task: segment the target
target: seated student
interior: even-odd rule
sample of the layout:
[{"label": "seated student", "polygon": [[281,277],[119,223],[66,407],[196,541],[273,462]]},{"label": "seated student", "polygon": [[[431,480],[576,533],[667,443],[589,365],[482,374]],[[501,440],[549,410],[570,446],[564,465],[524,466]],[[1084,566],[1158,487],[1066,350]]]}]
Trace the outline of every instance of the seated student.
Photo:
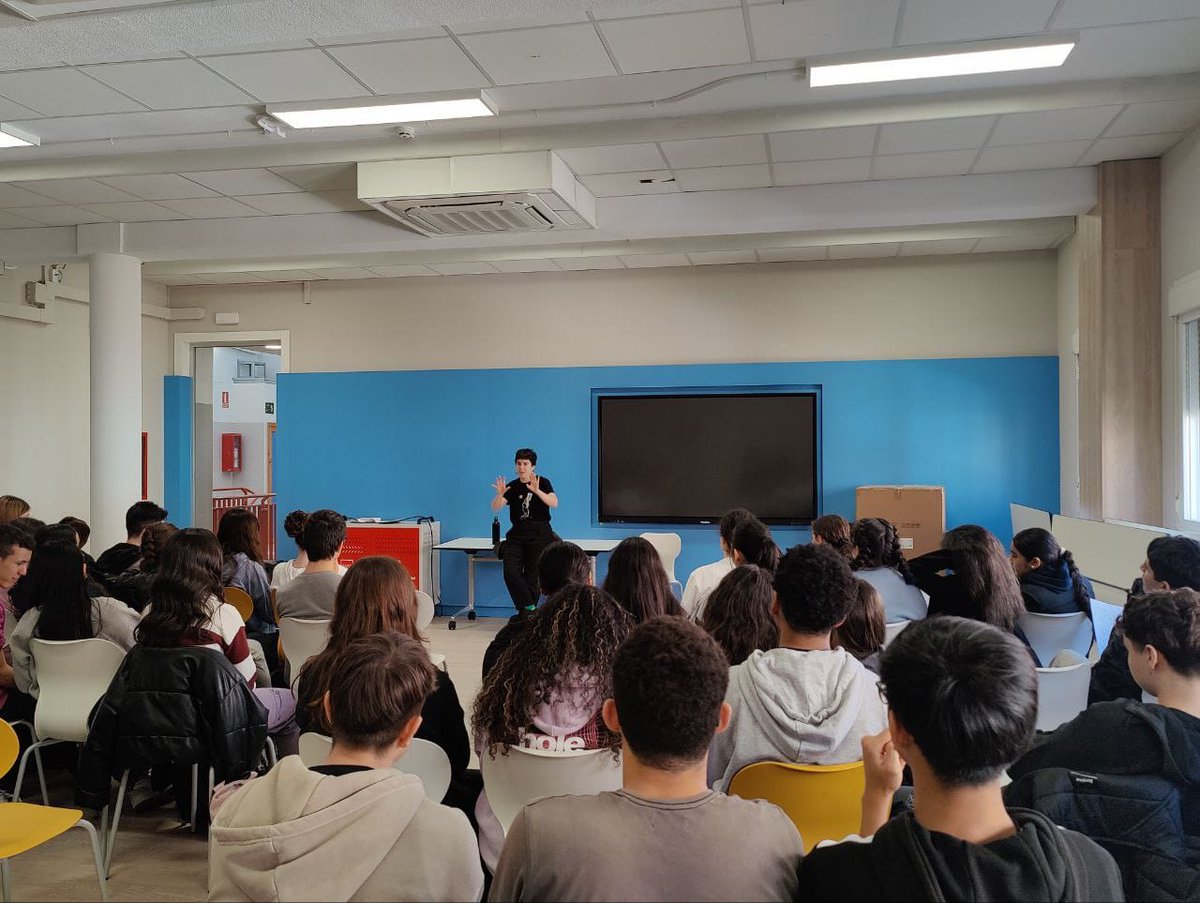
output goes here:
[{"label": "seated student", "polygon": [[753,651],[773,649],[778,643],[778,628],[771,612],[773,593],[771,574],[755,565],[742,565],[735,568],[723,578],[711,594],[701,616],[700,625],[716,642],[725,654],[730,666],[741,664]]},{"label": "seated student", "polygon": [[622,540],[611,554],[603,589],[620,603],[633,617],[635,624],[663,614],[683,616],[683,609],[671,590],[670,582],[657,549],[645,538],[634,536]]},{"label": "seated student", "polygon": [[[569,584],[592,585],[591,562],[588,555],[576,544],[557,539],[544,549],[538,561],[538,583],[543,593],[547,598]],[[518,615],[510,618],[508,622],[495,636],[485,651],[482,664],[482,674],[484,681],[502,654],[529,625],[529,618]]]},{"label": "seated student", "polygon": [[925,618],[927,611],[927,603],[902,553],[896,528],[889,522],[879,518],[862,518],[855,522],[852,533],[856,554],[851,563],[856,577],[872,585],[878,591],[883,603],[886,624]]},{"label": "seated student", "polygon": [[271,602],[269,586],[263,565],[259,534],[260,529],[257,516],[247,508],[233,508],[221,518],[216,535],[223,552],[221,575],[221,587],[236,587],[246,592],[252,600],[253,612],[245,624],[247,636],[261,644],[273,682],[282,684],[284,674],[278,654],[278,630]]},{"label": "seated student", "polygon": [[728,731],[715,736],[708,759],[708,781],[715,789],[724,790],[740,768],[754,762],[769,760],[809,764],[840,764],[859,760],[862,736],[880,731],[885,723],[884,707],[878,695],[876,677],[847,651],[831,647],[831,631],[843,621],[855,600],[855,581],[846,558],[824,545],[795,546],[784,556],[774,577],[775,598],[771,610],[779,631],[779,646],[767,652],[753,651],[744,663],[731,668],[727,698],[733,712]]},{"label": "seated student", "polygon": [[435,686],[435,671],[423,646],[411,637],[392,632],[361,637],[346,646],[322,703],[332,732],[333,747],[324,764],[306,768],[299,757],[284,758],[264,776],[219,787],[211,803],[209,900],[234,901],[297,900],[481,900],[484,880],[471,827],[464,814],[426,800],[420,779],[394,768],[420,727],[423,702]]},{"label": "seated student", "polygon": [[[1060,823],[1077,828],[1109,850],[1120,864],[1128,899],[1159,898],[1171,888],[1196,888],[1200,872],[1196,851],[1200,846],[1200,594],[1190,589],[1148,593],[1130,600],[1122,613],[1125,646],[1129,667],[1140,688],[1159,699],[1156,705],[1129,699],[1097,703],[1049,735],[1008,769],[1014,783],[1005,790],[1006,801],[1040,809]],[[1089,780],[1078,792],[1073,792],[1072,772],[1086,772]],[[1176,899],[1190,898],[1194,893],[1169,893]]]},{"label": "seated student", "polygon": [[[800,866],[797,900],[1005,900],[1086,901],[1123,899],[1119,872],[1111,856],[1085,836],[1061,829],[1037,811],[1006,808],[1000,791],[1005,769],[1032,740],[1037,710],[1037,679],[1027,651],[1012,634],[981,623],[952,616],[921,621],[907,627],[883,652],[880,685],[888,703],[888,731],[862,740],[865,775],[861,835],[811,851]],[[887,820],[906,763],[912,770],[914,810]]]},{"label": "seated student", "polygon": [[835,627],[831,635],[831,645],[845,649],[874,674],[879,674],[879,661],[886,639],[886,624],[883,604],[879,594],[872,584],[857,578],[855,599],[844,621]]},{"label": "seated student", "polygon": [[150,589],[156,574],[162,550],[166,543],[178,530],[175,525],[165,521],[148,526],[143,534],[138,561],[123,573],[107,581],[107,586],[112,596],[118,599],[137,612],[144,611],[150,600]]},{"label": "seated student", "polygon": [[703,613],[705,602],[720,580],[734,568],[731,545],[733,533],[737,526],[754,517],[747,508],[739,507],[727,511],[719,521],[719,541],[722,557],[719,561],[700,566],[691,572],[685,586],[681,604],[688,617],[698,621]]},{"label": "seated student", "polygon": [[488,900],[496,901],[593,900],[699,900],[792,901],[796,890],[796,867],[802,856],[801,839],[794,825],[778,807],[763,800],[744,800],[707,789],[704,762],[710,739],[728,725],[729,705],[723,702],[728,676],[724,655],[701,629],[680,618],[659,617],[641,624],[622,644],[613,664],[612,695],[603,702],[603,719],[610,730],[624,737],[622,790],[591,795],[561,795],[528,802],[510,827]]},{"label": "seated student", "polygon": [[17,496],[7,495],[0,495],[0,525],[9,523],[13,520],[27,516],[31,509],[29,504]]},{"label": "seated student", "polygon": [[915,558],[908,562],[918,587],[930,596],[927,616],[952,615],[981,621],[1011,632],[1018,631],[1017,620],[1024,608],[1017,579],[999,541],[986,529],[973,525],[964,525],[952,529],[944,535],[941,549]]},{"label": "seated student", "polygon": [[[33,698],[17,689],[13,670],[3,652],[7,644],[5,639],[18,624],[9,602],[9,591],[26,575],[33,551],[33,540],[28,534],[8,523],[0,523],[0,718],[11,723],[19,720],[32,721],[35,705]],[[11,792],[15,783],[16,769],[11,769],[8,773],[0,776],[0,791]],[[31,741],[23,730],[18,732],[22,754]]]},{"label": "seated student", "polygon": [[[1183,536],[1157,537],[1149,543],[1146,559],[1141,566],[1141,593],[1153,593],[1185,588],[1200,591],[1200,543]],[[1110,637],[1108,645],[1092,669],[1088,700],[1089,704],[1120,699],[1141,699],[1142,691],[1130,670],[1123,631],[1119,622]]]},{"label": "seated student", "polygon": [[13,526],[27,533],[32,538],[36,538],[38,532],[47,526],[46,522],[37,518],[26,516],[22,516],[13,519],[9,523]]},{"label": "seated student", "polygon": [[[612,663],[618,647],[634,625],[631,616],[611,595],[594,587],[569,583],[529,616],[529,624],[502,654],[483,683],[473,707],[471,728],[479,755],[504,755],[506,745],[549,743],[587,749],[618,748],[621,738],[607,729],[600,715],[601,704],[611,693]],[[489,869],[494,869],[504,835],[484,792],[479,796],[475,812],[479,830],[481,856]]]},{"label": "seated student", "polygon": [[1010,562],[1018,579],[1026,611],[1047,614],[1064,614],[1082,611],[1091,617],[1091,599],[1094,595],[1094,590],[1089,580],[1080,574],[1069,551],[1061,548],[1053,534],[1042,528],[1028,528],[1017,533],[1013,538],[1010,554]]},{"label": "seated student", "polygon": [[771,534],[768,526],[756,518],[752,518],[743,522],[735,528],[731,545],[734,565],[752,564],[774,573],[780,561],[781,553]]},{"label": "seated student", "polygon": [[836,551],[851,561],[855,556],[855,547],[851,537],[851,525],[845,518],[837,514],[828,514],[816,518],[811,524],[812,544],[828,544]]},{"label": "seated student", "polygon": [[108,640],[127,652],[135,646],[134,631],[140,619],[138,614],[117,600],[103,596],[94,598],[89,596],[84,556],[73,542],[52,541],[38,547],[23,581],[24,595],[30,606],[23,614],[9,638],[15,682],[19,690],[35,698],[39,695],[36,664],[32,655],[31,639],[59,641],[98,638]]},{"label": "seated student", "polygon": [[346,521],[342,515],[329,509],[321,509],[310,514],[303,527],[303,544],[307,552],[308,562],[303,571],[277,592],[276,605],[279,618],[330,619],[334,612],[334,600],[341,577],[337,560],[346,541]]},{"label": "seated student", "polygon": [[140,545],[144,531],[151,524],[164,521],[168,514],[167,510],[152,502],[140,501],[130,506],[125,515],[127,535],[126,541],[115,544],[100,555],[96,562],[96,568],[102,581],[121,574],[135,563],[140,556]]},{"label": "seated student", "polygon": [[[309,560],[303,544],[303,527],[309,513],[302,510],[295,510],[286,515],[283,526],[285,534],[297,545],[297,554],[294,559],[278,562],[271,573],[270,587],[277,592],[303,571]],[[339,574],[344,575],[348,568],[339,564],[337,570]]]}]

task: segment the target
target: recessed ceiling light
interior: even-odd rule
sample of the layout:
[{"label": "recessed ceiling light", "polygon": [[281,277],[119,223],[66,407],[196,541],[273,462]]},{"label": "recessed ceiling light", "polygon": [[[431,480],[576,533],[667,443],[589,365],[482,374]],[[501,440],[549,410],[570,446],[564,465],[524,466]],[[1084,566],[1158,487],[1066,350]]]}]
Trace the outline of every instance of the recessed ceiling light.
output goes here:
[{"label": "recessed ceiling light", "polygon": [[4,123],[0,123],[0,148],[15,147],[40,146],[40,139],[36,136]]},{"label": "recessed ceiling light", "polygon": [[267,113],[294,128],[301,129],[389,124],[490,116],[495,115],[495,110],[479,91],[465,96],[462,92],[440,92],[435,94],[369,98],[359,101],[343,101],[336,104],[316,105],[309,103],[296,103],[267,106]]},{"label": "recessed ceiling light", "polygon": [[1063,64],[1075,45],[1075,40],[1061,40],[1054,43],[958,50],[940,53],[833,63],[814,63],[809,66],[809,84],[814,87],[908,80],[1055,67]]}]

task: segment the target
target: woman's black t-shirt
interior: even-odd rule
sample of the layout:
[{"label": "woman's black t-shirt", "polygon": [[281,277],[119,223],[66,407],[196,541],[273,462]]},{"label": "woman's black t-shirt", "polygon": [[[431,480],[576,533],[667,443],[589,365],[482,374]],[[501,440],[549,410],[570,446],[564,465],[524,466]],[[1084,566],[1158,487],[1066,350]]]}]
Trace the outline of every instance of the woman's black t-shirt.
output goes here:
[{"label": "woman's black t-shirt", "polygon": [[[510,519],[513,526],[528,522],[536,522],[549,523],[551,518],[549,506],[529,489],[528,485],[517,479],[508,482],[504,495],[509,508]],[[540,477],[539,490],[547,495],[554,492],[551,482],[545,477]]]}]

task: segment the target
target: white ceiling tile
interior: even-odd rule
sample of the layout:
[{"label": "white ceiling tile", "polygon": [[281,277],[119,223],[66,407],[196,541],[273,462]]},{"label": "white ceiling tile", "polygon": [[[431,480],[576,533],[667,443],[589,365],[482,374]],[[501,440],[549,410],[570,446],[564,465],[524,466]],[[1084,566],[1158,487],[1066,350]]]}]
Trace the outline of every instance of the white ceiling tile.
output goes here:
[{"label": "white ceiling tile", "polygon": [[[17,207],[47,206],[59,203],[55,199],[45,196],[10,183],[0,183],[0,208]],[[25,183],[32,187],[35,183]]]},{"label": "white ceiling tile", "polygon": [[978,151],[972,150],[947,151],[877,156],[874,160],[870,171],[872,179],[898,179],[965,174],[970,168]]},{"label": "white ceiling tile", "polygon": [[155,109],[174,109],[255,103],[255,99],[232,85],[191,58],[111,64],[85,68],[88,74]]},{"label": "white ceiling tile", "polygon": [[[30,128],[42,138],[43,144],[58,141],[110,140],[150,136],[161,142],[161,136],[187,136],[185,147],[196,147],[197,133],[212,132],[252,131],[261,134],[251,122],[256,109],[248,105],[180,111],[153,111],[40,119],[29,123]],[[123,141],[120,148],[129,153],[130,144]],[[107,152],[111,153],[113,149],[110,145]]]},{"label": "white ceiling tile", "polygon": [[351,35],[337,35],[326,38],[318,37],[313,38],[314,43],[323,46],[337,46],[364,43],[371,43],[445,36],[446,32],[441,26],[429,26],[397,31],[383,32],[373,32]]},{"label": "white ceiling tile", "polygon": [[259,283],[269,281],[252,273],[238,272],[212,272],[191,274],[203,284],[238,284]]},{"label": "white ceiling tile", "polygon": [[266,103],[367,96],[368,92],[323,52],[315,49],[208,57],[204,63]]},{"label": "white ceiling tile", "polygon": [[219,196],[218,192],[176,174],[157,174],[153,175],[137,175],[104,177],[96,180],[145,200],[159,200],[197,198]]},{"label": "white ceiling tile", "polygon": [[903,242],[900,251],[900,256],[919,256],[969,253],[978,241],[976,237],[955,239],[946,239]]},{"label": "white ceiling tile", "polygon": [[351,280],[371,278],[383,278],[377,273],[363,267],[343,267],[339,268],[323,268],[316,270],[315,274],[329,280]]},{"label": "white ceiling tile", "polygon": [[785,3],[774,1],[748,7],[756,56],[759,60],[802,58],[892,46],[900,0],[807,0]]},{"label": "white ceiling tile", "polygon": [[829,259],[859,259],[889,257],[894,257],[898,255],[900,247],[900,243],[863,243],[865,244],[835,245],[829,247]]},{"label": "white ceiling tile", "polygon": [[741,9],[733,8],[602,22],[600,27],[622,71],[628,73],[658,71],[750,62],[750,53]]},{"label": "white ceiling tile", "polygon": [[231,198],[221,197],[210,198],[165,200],[160,204],[191,218],[227,218],[265,215],[258,211]]},{"label": "white ceiling tile", "polygon": [[760,261],[765,263],[776,262],[806,261],[827,259],[827,248],[823,246],[813,246],[811,247],[777,248],[766,248],[758,249],[757,253]]},{"label": "white ceiling tile", "polygon": [[369,268],[381,276],[391,278],[429,276],[436,276],[441,275],[423,265],[373,265]]},{"label": "white ceiling tile", "polygon": [[28,208],[15,208],[5,212],[49,226],[70,226],[109,221],[106,217],[81,208],[70,206],[44,206]]},{"label": "white ceiling tile", "polygon": [[974,253],[1019,251],[1028,250],[1041,250],[1047,248],[1053,240],[1049,235],[1034,235],[986,237],[979,239],[974,249]]},{"label": "white ceiling tile", "polygon": [[866,157],[847,159],[774,163],[773,169],[776,186],[831,183],[866,180],[868,178],[871,158]]},{"label": "white ceiling tile", "polygon": [[1138,0],[1134,2],[1127,0],[1065,0],[1053,23],[1054,29],[1067,29],[1186,18],[1200,16],[1200,8],[1194,0]]},{"label": "white ceiling tile", "polygon": [[660,253],[652,254],[621,255],[620,259],[627,268],[682,267],[690,266],[691,262],[685,253]]},{"label": "white ceiling tile", "polygon": [[610,269],[624,269],[624,265],[618,256],[585,256],[583,257],[561,257],[553,259],[559,268],[566,271],[576,271]]},{"label": "white ceiling tile", "polygon": [[1117,117],[1105,133],[1105,139],[1135,135],[1148,135],[1186,131],[1200,122],[1200,100],[1182,100],[1178,101],[1144,102],[1131,104]]},{"label": "white ceiling tile", "polygon": [[1137,159],[1160,156],[1180,139],[1180,133],[1132,136],[1116,138],[1105,138],[1097,140],[1080,161],[1080,165],[1091,165],[1108,160]]},{"label": "white ceiling tile", "polygon": [[330,53],[378,94],[405,94],[471,88],[486,86],[489,82],[452,39],[444,36],[439,38],[379,44],[364,44],[330,49]]},{"label": "white ceiling tile", "polygon": [[355,190],[357,186],[357,165],[353,163],[336,163],[334,164],[317,164],[277,167],[271,167],[271,171],[303,188],[316,191]]},{"label": "white ceiling tile", "polygon": [[54,116],[143,110],[142,105],[80,72],[72,69],[59,68],[23,71],[0,74],[0,95],[46,115]]},{"label": "white ceiling tile", "polygon": [[653,9],[647,9],[647,3],[630,0],[630,2],[614,6],[607,6],[602,9],[593,10],[592,14],[595,19],[603,21],[610,19],[624,18],[645,15],[735,7],[740,6],[740,0],[669,0],[669,3],[657,3]]},{"label": "white ceiling tile", "polygon": [[371,209],[357,199],[355,191],[339,191],[341,192],[284,193],[242,196],[238,196],[238,200],[268,214],[275,215],[293,215],[353,211]]},{"label": "white ceiling tile", "polygon": [[1110,78],[1200,71],[1200,17],[1186,20],[1144,23],[1100,28],[1088,28],[1079,32],[1079,42],[1065,63],[1054,76],[1056,80]]},{"label": "white ceiling tile", "polygon": [[592,24],[574,24],[487,34],[466,35],[460,38],[472,56],[499,85],[602,77],[617,74]]},{"label": "white ceiling tile", "polygon": [[200,279],[191,275],[160,275],[155,274],[143,276],[147,281],[170,286],[195,285],[203,283]]},{"label": "white ceiling tile", "polygon": [[580,181],[598,197],[605,197],[678,192],[680,188],[671,172],[666,170],[653,170],[651,171],[581,176]]},{"label": "white ceiling tile", "polygon": [[650,169],[657,169],[666,165],[662,155],[654,143],[559,149],[555,151],[577,175],[628,172]]},{"label": "white ceiling tile", "polygon": [[196,56],[219,56],[239,54],[260,54],[270,52],[309,49],[312,45],[308,40],[247,42],[239,41],[229,44],[212,43],[213,38],[201,37],[208,42],[189,48],[189,52]]},{"label": "white ceiling tile", "polygon": [[580,12],[549,12],[543,16],[528,18],[489,20],[479,20],[449,27],[457,35],[474,34],[478,33],[527,29],[546,26],[588,22],[587,14]]},{"label": "white ceiling tile", "polygon": [[898,44],[919,44],[1023,35],[1044,31],[1058,0],[1004,0],[998,3],[987,0],[907,0]]},{"label": "white ceiling tile", "polygon": [[751,249],[744,250],[725,250],[688,252],[688,256],[694,265],[726,265],[752,263],[757,262],[756,253]]},{"label": "white ceiling tile", "polygon": [[98,213],[111,220],[130,223],[139,222],[178,220],[185,218],[179,213],[168,209],[157,204],[145,201],[134,201],[132,202],[106,203],[92,203],[86,205],[89,210]]},{"label": "white ceiling tile", "polygon": [[1028,145],[993,147],[984,148],[972,170],[977,173],[1062,168],[1076,166],[1079,158],[1091,145],[1091,141],[1081,140]]},{"label": "white ceiling tile", "polygon": [[761,163],[767,162],[766,145],[762,134],[738,136],[706,138],[661,142],[661,147],[670,166],[675,169]]},{"label": "white ceiling tile", "polygon": [[313,272],[302,270],[274,270],[270,271],[252,271],[250,275],[266,281],[277,282],[293,282],[318,281],[321,277]]},{"label": "white ceiling tile", "polygon": [[499,272],[507,273],[561,272],[551,259],[520,259],[518,260],[498,260],[490,262]]},{"label": "white ceiling tile", "polygon": [[444,276],[479,275],[489,275],[498,272],[490,263],[482,261],[462,261],[456,262],[432,263],[427,266]]},{"label": "white ceiling tile", "polygon": [[868,156],[872,154],[877,126],[856,126],[850,127],[772,133],[768,135],[771,151],[771,157],[774,162],[817,160]]},{"label": "white ceiling tile", "polygon": [[680,188],[685,191],[762,188],[771,186],[770,168],[764,164],[725,166],[676,170],[675,175]]},{"label": "white ceiling tile", "polygon": [[55,179],[13,183],[18,187],[25,188],[50,197],[63,204],[84,204],[140,200],[135,196],[92,179]]},{"label": "white ceiling tile", "polygon": [[0,229],[31,228],[37,228],[44,225],[33,220],[12,215],[6,212],[0,212]]},{"label": "white ceiling tile", "polygon": [[1001,116],[989,141],[989,146],[1025,144],[1088,139],[1095,139],[1121,110],[1121,106],[1101,106],[1007,114]]},{"label": "white ceiling tile", "polygon": [[186,172],[187,178],[227,195],[232,196],[294,192],[302,192],[303,188],[265,169],[246,169],[240,170],[197,172]]},{"label": "white ceiling tile", "polygon": [[976,148],[982,145],[995,121],[995,116],[972,117],[885,124],[881,126],[879,145],[877,151],[881,154],[899,154],[941,150],[958,150]]},{"label": "white ceiling tile", "polygon": [[0,97],[0,120],[10,121],[13,120],[22,120],[36,118],[39,114],[32,110],[26,107],[2,97]]}]

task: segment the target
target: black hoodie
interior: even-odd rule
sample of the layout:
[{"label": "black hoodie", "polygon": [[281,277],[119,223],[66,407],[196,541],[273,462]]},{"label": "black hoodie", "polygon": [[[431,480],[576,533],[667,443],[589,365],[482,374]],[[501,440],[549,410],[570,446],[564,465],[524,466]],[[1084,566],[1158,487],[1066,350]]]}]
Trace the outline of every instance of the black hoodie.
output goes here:
[{"label": "black hoodie", "polygon": [[1018,830],[1014,835],[980,846],[921,826],[911,812],[887,822],[869,843],[847,841],[815,850],[800,863],[797,901],[1015,900],[1028,901],[1062,901],[1123,900],[1120,876],[1113,858],[1090,840],[1074,832],[1059,829],[1040,813],[1019,809],[1008,810]]}]

